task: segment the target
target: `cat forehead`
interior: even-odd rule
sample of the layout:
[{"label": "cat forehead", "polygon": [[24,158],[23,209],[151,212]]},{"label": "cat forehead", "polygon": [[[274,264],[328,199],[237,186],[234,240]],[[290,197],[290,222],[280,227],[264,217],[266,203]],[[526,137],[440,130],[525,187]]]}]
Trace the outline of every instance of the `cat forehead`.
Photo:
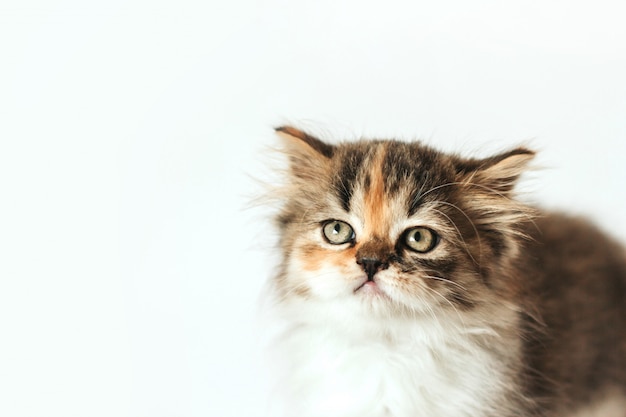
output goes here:
[{"label": "cat forehead", "polygon": [[363,141],[339,146],[333,158],[333,186],[344,209],[349,212],[356,193],[364,199],[366,204],[381,205],[394,199],[404,199],[409,215],[416,209],[420,198],[437,186],[452,182],[454,173],[453,164],[449,157],[420,144],[395,141]]}]

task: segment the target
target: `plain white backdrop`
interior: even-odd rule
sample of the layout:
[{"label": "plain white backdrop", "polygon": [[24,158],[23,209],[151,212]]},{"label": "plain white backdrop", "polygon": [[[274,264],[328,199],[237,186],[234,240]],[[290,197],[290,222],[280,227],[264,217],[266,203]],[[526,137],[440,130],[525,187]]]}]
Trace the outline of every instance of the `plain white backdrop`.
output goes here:
[{"label": "plain white backdrop", "polygon": [[340,0],[132,1],[1,1],[0,5],[0,416],[181,416],[254,417],[265,415],[269,390],[263,363],[257,305],[262,284],[272,273],[265,222],[260,209],[243,209],[259,187],[249,177],[262,176],[265,148],[278,144],[270,128],[288,121],[331,138],[373,137],[420,138],[443,149],[483,156],[524,142],[541,151],[537,164],[544,168],[528,176],[529,198],[546,206],[592,216],[609,232],[626,241],[626,164],[626,30],[623,1],[384,1]]}]

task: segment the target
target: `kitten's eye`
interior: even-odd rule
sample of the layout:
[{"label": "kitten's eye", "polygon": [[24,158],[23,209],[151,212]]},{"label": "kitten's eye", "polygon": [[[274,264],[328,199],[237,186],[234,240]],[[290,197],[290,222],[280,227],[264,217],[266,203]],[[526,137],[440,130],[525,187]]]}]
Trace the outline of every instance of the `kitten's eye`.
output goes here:
[{"label": "kitten's eye", "polygon": [[421,253],[425,253],[430,251],[435,248],[435,247],[439,241],[438,235],[430,229],[423,227],[416,227],[406,231],[404,235],[404,242],[409,249]]},{"label": "kitten's eye", "polygon": [[329,243],[338,245],[346,243],[354,239],[355,235],[353,230],[351,226],[344,222],[336,220],[332,220],[327,222],[323,226],[323,233],[325,237]]}]

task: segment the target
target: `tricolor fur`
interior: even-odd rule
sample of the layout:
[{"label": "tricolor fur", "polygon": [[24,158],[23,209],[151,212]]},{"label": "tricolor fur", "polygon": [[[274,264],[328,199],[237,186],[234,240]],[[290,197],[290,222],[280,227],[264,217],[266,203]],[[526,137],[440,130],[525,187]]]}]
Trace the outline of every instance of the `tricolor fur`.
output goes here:
[{"label": "tricolor fur", "polygon": [[[277,218],[283,259],[272,285],[277,309],[285,322],[285,331],[274,346],[283,364],[279,387],[285,399],[285,417],[370,417],[551,416],[578,410],[609,394],[618,399],[626,393],[626,263],[623,249],[582,221],[544,213],[515,201],[512,194],[515,183],[535,154],[522,147],[487,159],[469,159],[443,154],[421,144],[396,141],[363,141],[331,145],[292,127],[278,128],[291,168],[281,191],[281,210]],[[434,232],[436,247],[420,253],[407,246],[407,232],[419,228]],[[353,239],[337,245],[328,240],[323,230],[329,221],[341,222],[353,232]]]}]

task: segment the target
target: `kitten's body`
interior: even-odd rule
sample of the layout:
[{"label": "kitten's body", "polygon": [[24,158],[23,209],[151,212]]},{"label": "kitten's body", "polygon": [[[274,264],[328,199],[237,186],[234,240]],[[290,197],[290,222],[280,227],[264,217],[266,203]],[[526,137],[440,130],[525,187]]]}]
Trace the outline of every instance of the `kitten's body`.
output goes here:
[{"label": "kitten's body", "polygon": [[525,243],[525,257],[517,259],[517,269],[524,280],[524,311],[536,310],[544,325],[536,330],[534,325],[526,327],[527,339],[524,345],[524,359],[532,371],[525,374],[528,390],[547,405],[555,404],[561,408],[575,410],[589,404],[622,397],[623,408],[618,416],[626,415],[626,354],[626,258],[624,248],[611,241],[594,227],[583,220],[554,215],[543,215],[536,219],[536,228],[530,226],[529,233],[534,239]]},{"label": "kitten's body", "polygon": [[[286,328],[276,347],[284,367],[280,385],[286,399],[285,417],[360,417],[561,416],[592,407],[608,398],[626,398],[626,258],[624,250],[584,222],[559,215],[539,213],[510,199],[512,185],[534,154],[522,148],[482,161],[441,154],[424,146],[391,141],[362,142],[331,146],[292,128],[281,128],[291,163],[291,175],[285,187],[283,207],[278,219],[284,258],[273,286]],[[429,247],[408,240],[413,235],[423,239],[431,235]],[[333,234],[352,231],[351,237],[339,241]],[[626,411],[617,406],[618,416],[626,416]]]}]

